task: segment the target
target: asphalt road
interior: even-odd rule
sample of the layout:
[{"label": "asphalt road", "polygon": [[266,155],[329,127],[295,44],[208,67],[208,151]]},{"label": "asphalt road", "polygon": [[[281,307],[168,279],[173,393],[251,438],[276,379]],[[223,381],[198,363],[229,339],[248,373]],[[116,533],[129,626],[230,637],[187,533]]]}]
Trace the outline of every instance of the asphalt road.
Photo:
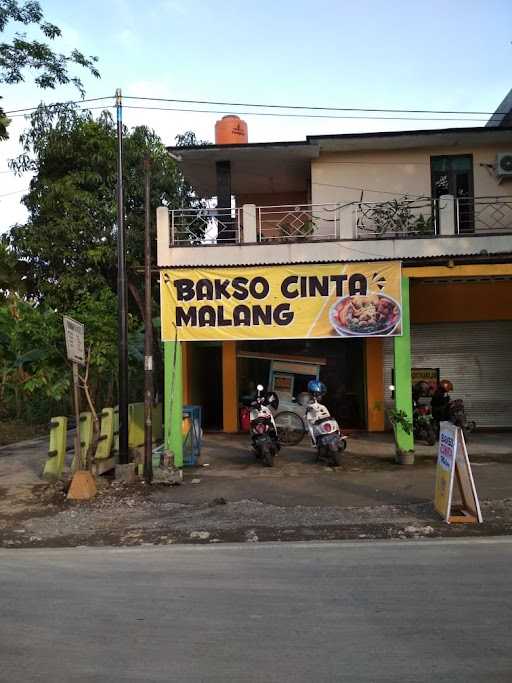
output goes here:
[{"label": "asphalt road", "polygon": [[295,681],[463,682],[512,680],[512,584],[510,577],[512,538],[498,539],[402,542],[265,544],[47,550],[0,550],[0,680],[8,682],[131,681]]}]

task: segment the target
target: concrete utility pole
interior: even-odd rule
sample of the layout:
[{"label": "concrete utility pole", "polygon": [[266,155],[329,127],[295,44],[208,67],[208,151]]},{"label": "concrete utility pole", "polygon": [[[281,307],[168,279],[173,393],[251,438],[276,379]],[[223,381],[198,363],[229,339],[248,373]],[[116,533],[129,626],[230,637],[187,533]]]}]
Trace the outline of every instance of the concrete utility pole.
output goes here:
[{"label": "concrete utility pole", "polygon": [[119,464],[128,464],[128,358],[127,285],[125,243],[124,204],[122,156],[123,135],[122,112],[122,98],[121,89],[116,89],[117,131],[117,245],[118,267],[117,287],[118,291],[118,341],[119,363],[118,383],[119,401]]},{"label": "concrete utility pole", "polygon": [[150,169],[151,163],[148,153],[144,159],[144,192],[145,214],[144,251],[144,280],[145,302],[144,347],[144,478],[149,484],[153,479],[152,459],[152,433],[153,387],[153,349],[152,316],[151,267],[151,242],[150,189]]}]

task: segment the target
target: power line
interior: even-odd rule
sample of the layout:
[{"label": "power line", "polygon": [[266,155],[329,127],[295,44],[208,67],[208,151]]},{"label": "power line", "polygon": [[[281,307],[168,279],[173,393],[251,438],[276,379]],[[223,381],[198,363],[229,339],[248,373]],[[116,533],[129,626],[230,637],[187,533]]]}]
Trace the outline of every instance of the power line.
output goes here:
[{"label": "power line", "polygon": [[[203,100],[198,100],[124,95],[123,99],[157,102],[165,102],[181,104],[195,104],[232,107],[243,107],[275,109],[319,111],[348,112],[412,114],[430,114],[473,116],[507,115],[509,111],[502,112],[449,110],[381,108],[341,107],[304,105],[295,105],[260,103],[234,102]],[[79,104],[110,99],[114,99],[114,95],[67,102],[71,104]],[[19,109],[14,109],[4,113],[8,114],[33,111],[39,107],[35,106]],[[66,104],[66,102],[45,105],[51,107]],[[205,110],[183,109],[185,111],[199,112]],[[457,119],[447,119],[448,120],[482,120],[480,119]],[[224,113],[214,111],[211,113]],[[433,119],[437,121],[446,119]],[[429,117],[424,120],[431,120]]]},{"label": "power line", "polygon": [[321,186],[331,187],[355,191],[371,192],[374,193],[390,195],[395,196],[400,196],[406,194],[406,193],[395,192],[379,190],[366,187],[358,187],[348,186],[337,184],[317,182],[312,181],[311,184]]},{"label": "power line", "polygon": [[[101,110],[112,109],[116,106],[112,105],[101,105],[103,106],[88,107],[84,107],[80,110],[82,111],[86,111]],[[28,116],[30,112],[28,112],[24,114],[13,114],[10,118],[22,117],[26,117]]]},{"label": "power line", "polygon": [[[53,103],[46,105],[42,105],[47,108],[59,106],[66,104],[81,104],[83,103],[99,101],[107,99],[113,99],[114,95],[110,96],[94,98],[90,98],[81,100],[60,102]],[[22,112],[26,112],[35,111],[41,105],[37,105],[37,106],[18,109],[11,110],[4,112],[6,115],[15,114]]]},{"label": "power line", "polygon": [[509,112],[464,111],[456,110],[407,109],[393,109],[371,108],[349,107],[332,107],[301,105],[286,105],[255,103],[231,102],[200,100],[192,100],[135,96],[123,95],[123,99],[134,99],[139,100],[191,104],[198,104],[222,106],[270,108],[285,109],[297,109],[331,111],[394,113],[427,114],[456,114],[479,115],[491,115],[508,114]]},{"label": "power line", "polygon": [[[462,118],[414,117],[376,116],[344,115],[344,116],[325,114],[299,114],[287,113],[239,111],[236,113],[246,116],[258,116],[296,118],[307,118],[365,120],[394,120],[417,121],[451,121],[484,122],[488,119],[474,118]],[[133,105],[124,105],[124,109],[134,109],[148,111],[169,111],[193,113],[216,114],[226,114],[226,110],[212,110],[185,108],[163,107],[149,107]]]},{"label": "power line", "polygon": [[22,193],[27,191],[30,189],[27,187],[19,190],[8,192],[9,193],[0,194],[0,197],[5,197],[14,195]]}]

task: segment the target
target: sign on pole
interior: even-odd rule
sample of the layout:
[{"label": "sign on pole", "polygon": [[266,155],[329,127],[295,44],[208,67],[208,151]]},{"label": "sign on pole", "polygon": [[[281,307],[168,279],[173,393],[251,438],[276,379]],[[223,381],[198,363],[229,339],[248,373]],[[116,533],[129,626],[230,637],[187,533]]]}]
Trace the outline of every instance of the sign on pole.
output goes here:
[{"label": "sign on pole", "polygon": [[[437,465],[436,472],[435,497],[434,502],[435,508],[447,523],[474,523],[483,521],[477,493],[462,429],[449,422],[441,422]],[[457,479],[460,500],[454,502],[454,483]]]},{"label": "sign on pole", "polygon": [[68,359],[75,363],[85,365],[84,325],[68,317],[64,316],[63,318]]}]

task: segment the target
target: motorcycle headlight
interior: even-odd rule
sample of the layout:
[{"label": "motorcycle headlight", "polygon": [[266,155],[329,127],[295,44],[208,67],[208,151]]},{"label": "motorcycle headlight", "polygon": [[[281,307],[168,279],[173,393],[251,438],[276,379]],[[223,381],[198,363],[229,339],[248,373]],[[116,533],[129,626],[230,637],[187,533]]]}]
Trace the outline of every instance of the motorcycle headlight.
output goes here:
[{"label": "motorcycle headlight", "polygon": [[264,434],[267,428],[265,424],[261,423],[257,423],[255,426],[255,431],[259,434]]},{"label": "motorcycle headlight", "polygon": [[330,433],[332,430],[332,425],[329,423],[324,423],[322,426],[322,430],[327,433]]}]

